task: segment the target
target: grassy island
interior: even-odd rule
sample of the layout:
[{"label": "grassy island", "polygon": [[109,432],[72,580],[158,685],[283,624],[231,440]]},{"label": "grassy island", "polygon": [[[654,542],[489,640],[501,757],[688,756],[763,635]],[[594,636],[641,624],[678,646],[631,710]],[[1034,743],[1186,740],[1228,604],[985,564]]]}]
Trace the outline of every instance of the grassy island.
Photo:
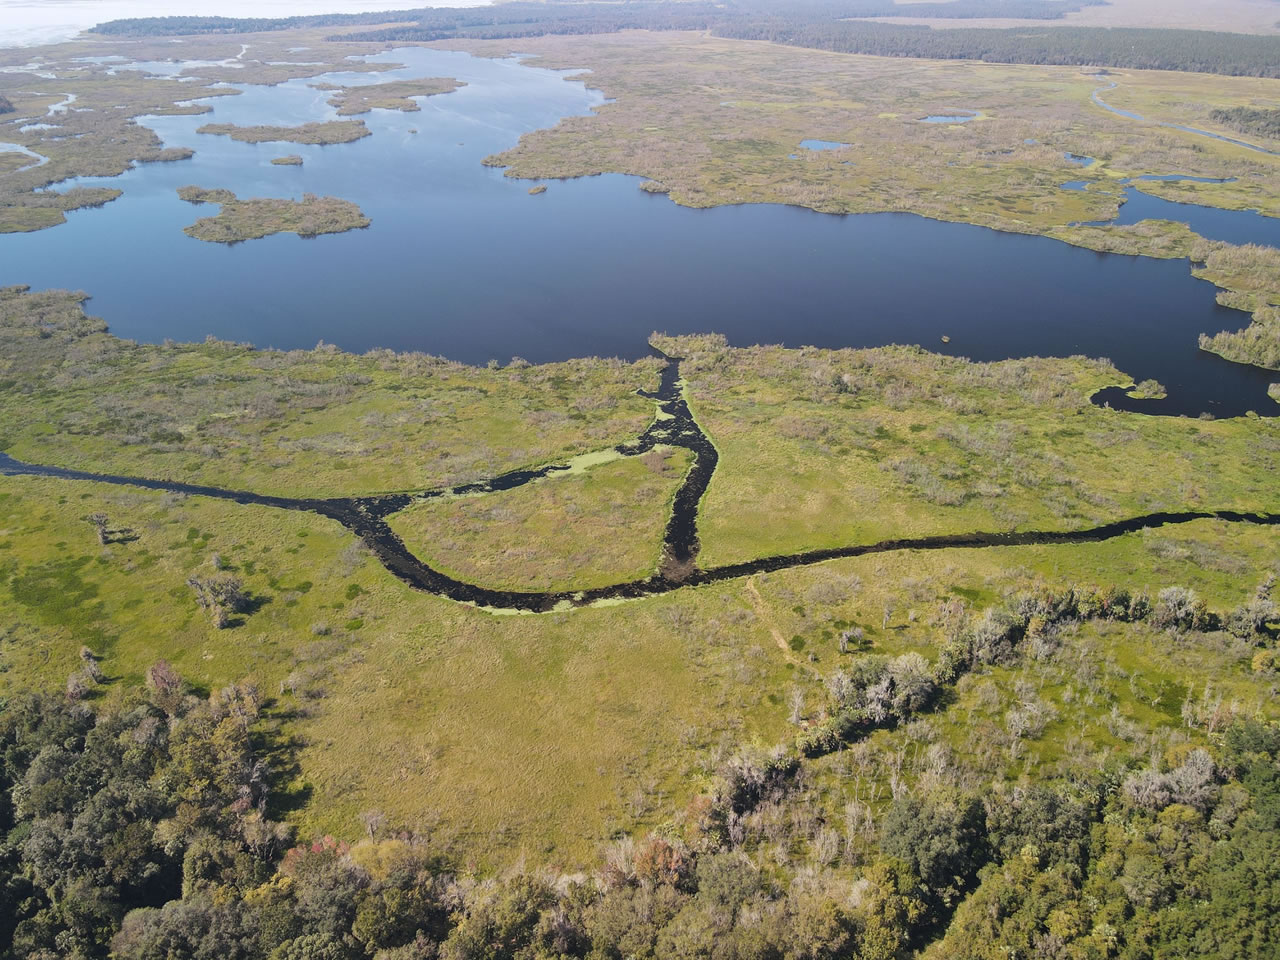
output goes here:
[{"label": "grassy island", "polygon": [[194,204],[211,203],[221,205],[221,211],[215,216],[202,219],[183,230],[188,236],[209,242],[232,243],[288,232],[307,237],[336,233],[367,227],[370,221],[355,204],[335,197],[319,197],[313,194],[304,194],[302,201],[268,198],[238,199],[232,191],[189,186],[178,189],[180,198]]},{"label": "grassy island", "polygon": [[365,123],[358,121],[339,121],[311,122],[293,127],[263,125],[255,126],[240,126],[233,124],[207,124],[198,128],[197,133],[228,136],[234,140],[249,143],[289,142],[302,144],[325,145],[349,143],[371,135]]},{"label": "grassy island", "polygon": [[298,155],[289,155],[280,157],[272,158],[271,164],[279,166],[302,166],[304,162],[302,157]]},{"label": "grassy island", "polygon": [[420,78],[358,86],[342,87],[325,84],[315,84],[317,89],[335,92],[328,102],[336,108],[340,117],[367,113],[374,109],[398,110],[404,112],[418,112],[421,108],[414,98],[434,96],[453,92],[466,84],[460,81],[448,78]]},{"label": "grassy island", "polygon": [[1126,393],[1129,396],[1136,399],[1162,399],[1167,397],[1167,389],[1157,381],[1152,379],[1148,379],[1139,383]]}]

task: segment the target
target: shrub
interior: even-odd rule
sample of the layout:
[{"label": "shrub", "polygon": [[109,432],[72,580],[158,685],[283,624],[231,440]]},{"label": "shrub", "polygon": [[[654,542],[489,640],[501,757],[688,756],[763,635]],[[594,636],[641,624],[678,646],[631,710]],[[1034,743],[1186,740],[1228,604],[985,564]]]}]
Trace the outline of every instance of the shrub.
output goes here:
[{"label": "shrub", "polygon": [[1159,629],[1178,632],[1209,629],[1213,623],[1205,602],[1192,590],[1176,586],[1166,588],[1159,593],[1151,615],[1152,623]]}]

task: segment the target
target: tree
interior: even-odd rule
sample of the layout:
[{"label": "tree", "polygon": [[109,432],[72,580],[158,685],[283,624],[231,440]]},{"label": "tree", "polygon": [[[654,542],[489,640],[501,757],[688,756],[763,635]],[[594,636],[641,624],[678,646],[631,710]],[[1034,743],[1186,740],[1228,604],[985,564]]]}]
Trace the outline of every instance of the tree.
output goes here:
[{"label": "tree", "polygon": [[949,903],[968,886],[985,859],[986,843],[984,810],[976,797],[951,790],[938,790],[925,797],[905,795],[894,802],[882,826],[881,846],[885,853],[906,863],[930,892],[944,903]]},{"label": "tree", "polygon": [[198,605],[208,612],[215,628],[222,629],[230,625],[231,614],[243,612],[248,608],[249,597],[240,578],[224,575],[203,580],[194,576],[188,578],[187,583],[195,592]]},{"label": "tree", "polygon": [[177,716],[185,693],[185,683],[175,669],[166,660],[162,659],[148,668],[145,677],[146,686],[152,703],[170,717]]}]

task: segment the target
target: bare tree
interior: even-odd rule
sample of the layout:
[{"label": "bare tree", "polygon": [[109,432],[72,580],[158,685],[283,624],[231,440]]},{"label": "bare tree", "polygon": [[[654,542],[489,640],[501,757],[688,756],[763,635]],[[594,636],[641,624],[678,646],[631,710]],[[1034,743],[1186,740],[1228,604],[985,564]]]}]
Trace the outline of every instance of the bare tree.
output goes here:
[{"label": "bare tree", "polygon": [[185,688],[182,678],[166,660],[161,659],[147,669],[145,680],[153,704],[170,716],[175,716],[181,704]]},{"label": "bare tree", "polygon": [[370,839],[373,839],[378,832],[384,827],[387,819],[384,813],[377,809],[365,810],[359,814],[359,818],[367,832]]},{"label": "bare tree", "polygon": [[789,722],[794,725],[799,725],[804,715],[805,700],[803,691],[798,687],[794,687],[790,693],[789,702],[790,711],[789,716]]},{"label": "bare tree", "polygon": [[108,527],[109,519],[105,513],[95,512],[87,517],[86,520],[95,527],[99,543],[106,546],[110,541]]},{"label": "bare tree", "polygon": [[99,665],[97,656],[86,646],[82,646],[79,651],[79,655],[84,666],[82,672],[86,677],[96,683],[101,683],[104,679],[103,674]]},{"label": "bare tree", "polygon": [[232,576],[222,576],[203,579],[193,576],[187,579],[187,583],[195,592],[198,605],[209,614],[215,628],[221,629],[230,625],[230,614],[244,611],[248,605],[249,597],[240,579]]}]

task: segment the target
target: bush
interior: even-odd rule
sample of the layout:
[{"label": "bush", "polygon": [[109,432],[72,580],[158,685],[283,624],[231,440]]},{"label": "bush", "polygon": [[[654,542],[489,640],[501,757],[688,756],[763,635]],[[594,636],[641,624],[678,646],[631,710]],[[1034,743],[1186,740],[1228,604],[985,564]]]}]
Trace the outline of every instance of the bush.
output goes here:
[{"label": "bush", "polygon": [[1231,612],[1226,619],[1225,628],[1235,636],[1242,639],[1250,639],[1265,633],[1267,624],[1280,618],[1280,612],[1275,603],[1268,598],[1255,598],[1242,604]]},{"label": "bush", "polygon": [[1204,601],[1192,590],[1176,586],[1166,588],[1159,593],[1151,616],[1152,624],[1159,629],[1179,632],[1210,629],[1212,625],[1212,618]]}]

